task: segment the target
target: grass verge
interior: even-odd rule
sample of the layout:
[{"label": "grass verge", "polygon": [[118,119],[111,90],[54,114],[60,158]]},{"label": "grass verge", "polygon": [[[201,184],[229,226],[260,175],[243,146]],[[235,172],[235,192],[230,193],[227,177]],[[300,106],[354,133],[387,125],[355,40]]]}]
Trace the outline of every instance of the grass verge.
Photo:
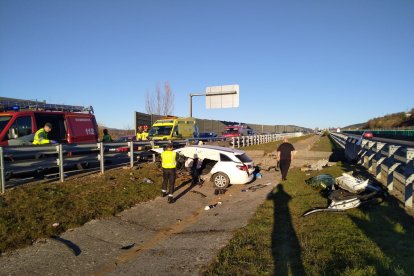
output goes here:
[{"label": "grass verge", "polygon": [[260,206],[255,215],[246,226],[238,231],[230,242],[204,271],[203,275],[370,275],[411,275],[414,270],[413,258],[414,254],[414,219],[405,212],[392,197],[380,205],[367,205],[338,214],[326,213],[321,213],[302,218],[301,215],[308,209],[327,205],[327,201],[320,193],[304,183],[305,179],[320,173],[328,173],[334,176],[339,176],[344,171],[352,168],[339,162],[337,166],[327,168],[322,172],[313,172],[309,175],[296,169],[291,171],[287,181],[282,182],[268,197],[264,204]]},{"label": "grass verge", "polygon": [[334,143],[327,134],[326,136],[322,136],[317,142],[313,144],[312,148],[309,150],[313,151],[332,152],[334,149]]},{"label": "grass verge", "polygon": [[[277,141],[263,144],[250,146],[241,148],[243,150],[264,150],[266,154],[267,153],[268,153],[276,151],[277,147],[284,142],[281,140],[279,141]],[[299,141],[304,140],[312,136],[314,134],[308,134],[310,135],[306,135],[298,137],[290,138],[289,141],[290,143],[294,143]]]},{"label": "grass verge", "polygon": [[[95,174],[67,180],[63,183],[55,182],[29,185],[10,190],[0,197],[0,252],[4,252],[31,244],[36,239],[60,234],[68,229],[80,226],[93,219],[111,216],[137,204],[154,198],[159,194],[162,177],[160,170],[153,164],[146,164],[140,169],[118,169],[107,171],[105,175]],[[143,183],[142,178],[148,178],[153,180],[154,184]],[[59,227],[53,227],[53,223],[59,223]]]}]

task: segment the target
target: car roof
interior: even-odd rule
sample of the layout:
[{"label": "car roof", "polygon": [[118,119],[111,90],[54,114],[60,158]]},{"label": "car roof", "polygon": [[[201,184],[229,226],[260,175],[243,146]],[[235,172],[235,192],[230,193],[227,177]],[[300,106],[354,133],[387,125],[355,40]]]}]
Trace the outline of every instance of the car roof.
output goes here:
[{"label": "car roof", "polygon": [[205,149],[209,150],[213,150],[228,153],[232,153],[236,155],[241,155],[245,153],[246,152],[236,149],[230,148],[217,146],[209,145],[191,145],[193,146],[189,146],[189,147]]}]

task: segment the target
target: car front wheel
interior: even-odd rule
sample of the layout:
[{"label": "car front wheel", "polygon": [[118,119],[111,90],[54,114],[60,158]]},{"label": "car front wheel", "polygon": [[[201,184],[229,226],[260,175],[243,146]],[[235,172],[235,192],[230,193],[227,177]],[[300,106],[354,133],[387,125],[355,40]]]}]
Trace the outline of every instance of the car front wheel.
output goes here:
[{"label": "car front wheel", "polygon": [[214,187],[220,189],[224,189],[228,187],[230,183],[229,177],[226,174],[222,173],[216,173],[213,177],[213,179]]}]

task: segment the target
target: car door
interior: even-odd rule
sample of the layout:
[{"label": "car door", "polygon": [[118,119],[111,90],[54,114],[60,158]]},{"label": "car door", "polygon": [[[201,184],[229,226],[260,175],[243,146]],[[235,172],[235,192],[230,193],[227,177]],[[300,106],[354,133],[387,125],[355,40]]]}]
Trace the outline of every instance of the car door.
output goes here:
[{"label": "car door", "polygon": [[237,165],[242,165],[242,163],[237,164],[231,157],[223,153],[220,153],[220,160],[213,169],[212,171],[213,173],[220,172],[225,173],[230,179],[230,183],[234,182],[237,177],[242,173],[237,167]]},{"label": "car door", "polygon": [[24,116],[17,117],[10,128],[6,137],[10,146],[29,144],[33,141],[33,138],[34,134],[32,134],[33,130],[33,125],[32,116],[28,115],[24,115]]}]

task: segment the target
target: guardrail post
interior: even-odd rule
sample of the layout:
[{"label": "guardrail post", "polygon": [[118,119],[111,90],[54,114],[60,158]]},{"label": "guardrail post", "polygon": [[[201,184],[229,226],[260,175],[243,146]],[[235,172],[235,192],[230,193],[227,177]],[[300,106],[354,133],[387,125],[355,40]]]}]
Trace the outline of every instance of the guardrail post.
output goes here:
[{"label": "guardrail post", "polygon": [[103,175],[105,170],[104,161],[104,146],[103,142],[101,142],[97,144],[98,146],[99,152],[98,159],[100,162],[101,175],[102,173]]},{"label": "guardrail post", "polygon": [[57,165],[59,166],[59,172],[60,182],[64,182],[64,167],[63,150],[63,146],[62,144],[58,144],[56,147],[56,149],[58,153]]},{"label": "guardrail post", "polygon": [[1,190],[1,194],[4,194],[5,192],[5,177],[4,160],[4,154],[3,147],[0,147],[0,178]]},{"label": "guardrail post", "polygon": [[237,137],[237,147],[240,148],[240,137]]},{"label": "guardrail post", "polygon": [[232,147],[234,150],[235,146],[235,139],[236,138],[232,137]]},{"label": "guardrail post", "polygon": [[131,141],[127,143],[129,144],[128,145],[130,148],[130,153],[129,151],[130,157],[130,167],[133,168],[134,164],[134,145],[132,141]]},{"label": "guardrail post", "polygon": [[[155,143],[152,139],[150,143],[152,148],[153,150],[155,147]],[[151,162],[155,163],[156,161],[156,156],[154,152],[152,155],[153,161]],[[187,142],[186,143],[187,145]]]},{"label": "guardrail post", "polygon": [[244,135],[242,141],[243,147],[247,146],[246,145],[246,138]]}]

